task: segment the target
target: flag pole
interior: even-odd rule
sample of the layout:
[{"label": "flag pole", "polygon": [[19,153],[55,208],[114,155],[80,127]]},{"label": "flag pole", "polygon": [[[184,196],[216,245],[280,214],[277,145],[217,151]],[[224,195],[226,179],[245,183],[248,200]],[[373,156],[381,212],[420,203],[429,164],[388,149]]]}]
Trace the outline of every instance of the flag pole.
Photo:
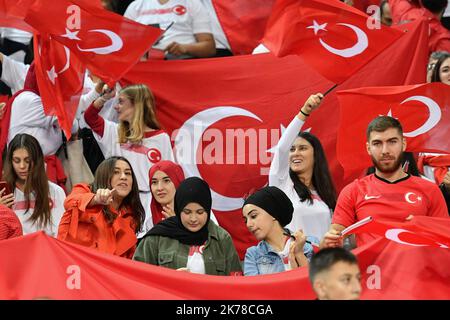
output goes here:
[{"label": "flag pole", "polygon": [[323,95],[324,97],[337,87],[338,84],[335,84],[335,85],[326,91]]}]

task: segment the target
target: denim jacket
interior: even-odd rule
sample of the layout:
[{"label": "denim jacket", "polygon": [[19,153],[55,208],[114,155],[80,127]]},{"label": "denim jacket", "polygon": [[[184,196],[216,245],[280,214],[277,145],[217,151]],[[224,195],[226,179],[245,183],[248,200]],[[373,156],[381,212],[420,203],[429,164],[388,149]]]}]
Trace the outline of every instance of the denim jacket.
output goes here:
[{"label": "denim jacket", "polygon": [[[281,257],[277,253],[265,240],[261,241],[255,246],[248,248],[244,260],[244,275],[246,276],[268,274],[282,272],[286,271]],[[313,254],[313,248],[311,244],[305,242],[304,249],[304,253],[307,259],[310,260]],[[318,244],[319,240],[315,237],[307,236],[307,240],[314,243]]]}]

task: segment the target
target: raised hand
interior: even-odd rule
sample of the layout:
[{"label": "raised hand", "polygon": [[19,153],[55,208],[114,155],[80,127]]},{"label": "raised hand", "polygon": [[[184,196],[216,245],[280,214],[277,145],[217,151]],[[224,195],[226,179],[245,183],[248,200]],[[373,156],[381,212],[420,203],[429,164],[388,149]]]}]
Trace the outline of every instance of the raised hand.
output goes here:
[{"label": "raised hand", "polygon": [[108,189],[98,189],[95,196],[92,201],[93,201],[93,205],[109,205],[113,202],[116,191],[115,189],[110,190]]}]

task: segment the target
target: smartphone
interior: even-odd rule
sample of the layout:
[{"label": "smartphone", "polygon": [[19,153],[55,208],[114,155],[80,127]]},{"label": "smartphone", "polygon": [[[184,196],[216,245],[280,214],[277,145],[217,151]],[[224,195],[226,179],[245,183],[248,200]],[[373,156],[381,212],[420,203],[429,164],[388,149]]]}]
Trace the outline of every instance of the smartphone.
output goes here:
[{"label": "smartphone", "polygon": [[7,195],[12,193],[11,188],[10,188],[8,183],[5,181],[0,181],[0,191],[4,189],[5,189],[5,193],[4,191],[3,195]]}]

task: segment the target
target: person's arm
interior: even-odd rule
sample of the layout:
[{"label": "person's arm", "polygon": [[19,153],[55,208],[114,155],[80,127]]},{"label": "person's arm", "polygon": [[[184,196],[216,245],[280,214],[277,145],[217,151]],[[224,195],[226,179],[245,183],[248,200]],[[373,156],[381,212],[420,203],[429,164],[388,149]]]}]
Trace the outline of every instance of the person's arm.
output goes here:
[{"label": "person's arm", "polygon": [[99,135],[101,137],[103,137],[105,126],[105,121],[99,114],[104,105],[108,100],[112,99],[115,95],[115,90],[110,91],[105,86],[102,92],[103,92],[101,96],[94,101],[88,108],[84,114],[85,120],[87,124],[91,127],[92,131]]},{"label": "person's arm", "polygon": [[355,204],[355,200],[357,196],[357,186],[355,182],[346,186],[341,192],[338,198],[335,210],[333,214],[332,223],[328,232],[324,236],[320,244],[320,248],[333,247],[342,247],[344,238],[341,235],[341,233],[346,227],[351,225],[357,221]]},{"label": "person's arm", "polygon": [[29,67],[30,66],[23,63],[10,58],[7,56],[0,53],[1,69],[1,76],[0,80],[4,82],[8,87],[10,87],[13,94],[23,88],[25,80]]},{"label": "person's arm", "polygon": [[158,246],[157,248],[158,242],[158,237],[150,236],[146,236],[148,237],[143,238],[136,249],[135,254],[134,252],[133,260],[139,261],[154,265],[158,265]]},{"label": "person's arm", "polygon": [[225,274],[228,275],[242,275],[242,268],[240,262],[239,257],[235,248],[232,240],[230,235],[227,233],[225,237],[222,241],[224,242],[223,247],[225,248],[229,248],[226,252],[227,255],[226,260],[226,269]]},{"label": "person's arm", "polygon": [[170,43],[165,49],[166,53],[172,54],[176,56],[185,55],[189,55],[194,57],[203,58],[210,57],[214,56],[216,52],[215,43],[214,39],[212,34],[203,33],[201,34],[195,34],[196,42],[189,44],[182,44],[175,42]]},{"label": "person's arm", "polygon": [[256,247],[252,247],[248,249],[247,249],[244,260],[244,276],[255,276],[260,274],[259,270],[257,266],[255,254],[256,254]]},{"label": "person's arm", "polygon": [[269,186],[276,186],[280,185],[280,182],[289,177],[289,151],[291,147],[307,118],[320,104],[323,97],[322,93],[318,93],[309,97],[302,107],[299,112],[294,118],[284,132],[279,141],[275,149],[270,168],[269,175]]},{"label": "person's arm", "polygon": [[99,98],[102,91],[103,83],[99,82],[87,93],[82,95],[79,102],[77,110],[76,118],[79,119],[81,118],[86,110],[95,100]]}]

